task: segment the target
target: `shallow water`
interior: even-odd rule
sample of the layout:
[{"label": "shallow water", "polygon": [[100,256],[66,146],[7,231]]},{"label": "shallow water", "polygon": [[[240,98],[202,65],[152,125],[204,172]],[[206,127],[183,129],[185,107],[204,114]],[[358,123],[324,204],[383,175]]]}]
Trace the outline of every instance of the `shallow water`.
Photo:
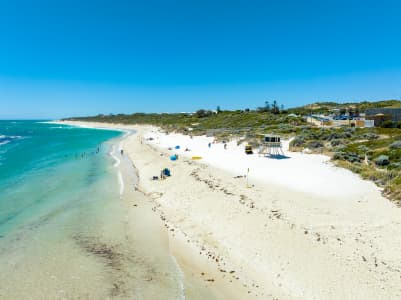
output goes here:
[{"label": "shallow water", "polygon": [[[169,253],[167,236],[161,229],[157,216],[151,214],[151,203],[134,190],[135,171],[127,158],[120,155],[118,147],[122,132],[88,129],[33,122],[9,122],[1,121],[0,134],[4,137],[13,137],[0,145],[0,298],[14,299],[75,298],[90,298],[179,299],[183,297],[181,272]],[[135,204],[136,210],[131,208]]]}]

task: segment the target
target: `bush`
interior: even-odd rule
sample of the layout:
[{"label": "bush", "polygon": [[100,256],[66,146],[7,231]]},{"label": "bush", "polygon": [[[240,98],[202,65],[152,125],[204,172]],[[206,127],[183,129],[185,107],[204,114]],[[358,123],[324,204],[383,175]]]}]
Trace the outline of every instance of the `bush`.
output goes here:
[{"label": "bush", "polygon": [[362,159],[361,158],[357,153],[349,152],[339,151],[335,153],[334,152],[333,159],[336,160],[344,160],[348,161],[352,163],[361,162]]},{"label": "bush", "polygon": [[296,137],[290,142],[290,146],[293,147],[303,147],[305,144],[305,139],[301,137]]},{"label": "bush", "polygon": [[401,162],[396,162],[391,164],[391,168],[394,169],[401,168]]},{"label": "bush", "polygon": [[388,156],[384,155],[381,155],[375,159],[375,164],[379,166],[385,166],[391,163],[390,162],[390,161]]},{"label": "bush", "polygon": [[323,144],[319,141],[312,141],[308,143],[307,146],[308,148],[313,149],[322,148],[323,146]]},{"label": "bush", "polygon": [[343,144],[343,141],[338,139],[333,139],[335,140],[331,140],[330,144],[332,145],[330,146],[334,146],[332,147],[337,146]]},{"label": "bush", "polygon": [[371,150],[366,146],[364,145],[360,145],[357,147],[358,151],[365,153]]},{"label": "bush", "polygon": [[333,154],[333,160],[345,160],[350,162],[353,163],[361,162],[361,158],[358,154],[350,152],[339,151]]},{"label": "bush", "polygon": [[195,115],[199,118],[207,117],[211,115],[212,115],[212,111],[208,110],[201,109],[197,111],[196,111]]},{"label": "bush", "polygon": [[393,149],[401,149],[401,141],[397,141],[393,142],[391,145],[390,143],[390,148]]},{"label": "bush", "polygon": [[333,160],[345,160],[346,153],[342,151],[337,151],[339,152],[334,153],[333,158],[332,156]]},{"label": "bush", "polygon": [[386,128],[394,128],[396,124],[392,121],[391,120],[387,120],[383,122],[381,127]]},{"label": "bush", "polygon": [[366,133],[362,135],[363,140],[364,139],[371,140],[377,139],[379,136],[377,134],[373,133],[368,132],[370,133]]}]

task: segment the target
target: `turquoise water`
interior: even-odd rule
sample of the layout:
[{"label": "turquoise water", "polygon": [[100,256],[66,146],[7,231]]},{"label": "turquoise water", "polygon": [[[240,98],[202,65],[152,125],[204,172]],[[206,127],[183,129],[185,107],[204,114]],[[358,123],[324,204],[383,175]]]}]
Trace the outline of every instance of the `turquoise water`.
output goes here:
[{"label": "turquoise water", "polygon": [[89,129],[30,121],[0,121],[0,236],[4,236],[11,232],[38,220],[42,217],[60,211],[67,207],[76,206],[81,202],[85,193],[103,177],[107,175],[107,167],[111,164],[108,155],[109,147],[104,141],[120,136],[121,132],[114,131]]},{"label": "turquoise water", "polygon": [[118,151],[123,139],[122,132],[82,128],[29,121],[0,121],[0,299],[183,299],[182,274],[169,251],[168,237],[158,215],[152,213],[152,203],[140,193],[135,191],[136,173],[129,158]]}]

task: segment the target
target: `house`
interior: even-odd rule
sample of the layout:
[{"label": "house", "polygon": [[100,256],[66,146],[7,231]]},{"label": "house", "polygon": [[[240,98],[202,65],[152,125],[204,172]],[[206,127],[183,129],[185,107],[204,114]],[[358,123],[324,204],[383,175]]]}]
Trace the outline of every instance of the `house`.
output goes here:
[{"label": "house", "polygon": [[375,126],[381,126],[382,123],[386,121],[401,122],[401,108],[373,108],[371,109],[367,109],[365,113],[366,115],[366,119],[369,120],[374,120]]}]

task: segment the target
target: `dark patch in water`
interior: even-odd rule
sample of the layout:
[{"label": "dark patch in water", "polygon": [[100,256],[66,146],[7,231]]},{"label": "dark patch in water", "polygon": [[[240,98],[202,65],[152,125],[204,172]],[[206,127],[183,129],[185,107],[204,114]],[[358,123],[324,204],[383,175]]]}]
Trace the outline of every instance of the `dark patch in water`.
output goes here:
[{"label": "dark patch in water", "polygon": [[100,171],[98,161],[96,160],[91,159],[90,165],[88,168],[87,174],[85,178],[85,183],[88,185],[90,185],[96,182],[98,176]]},{"label": "dark patch in water", "polygon": [[92,255],[102,262],[110,271],[106,273],[110,278],[110,288],[109,293],[111,298],[116,297],[132,298],[134,289],[135,285],[140,289],[142,284],[152,282],[156,284],[165,280],[170,276],[168,273],[159,271],[151,259],[136,252],[134,248],[125,249],[124,244],[112,244],[101,241],[98,237],[77,234],[72,237],[76,244],[88,254]]},{"label": "dark patch in water", "polygon": [[0,220],[0,226],[1,226],[9,222],[17,217],[21,212],[16,212],[18,213],[14,213],[7,216],[1,219]]},{"label": "dark patch in water", "polygon": [[[53,212],[52,213],[42,217],[37,221],[35,221],[24,226],[31,230],[33,230],[39,227],[50,220],[53,216],[51,215],[55,215],[61,211],[63,210],[61,209],[58,210]],[[22,213],[24,212],[24,210],[20,210],[20,211],[13,213],[2,219],[0,219],[0,226],[2,226],[12,221],[16,218]]]},{"label": "dark patch in water", "polygon": [[115,246],[100,242],[96,238],[79,235],[73,237],[77,244],[87,252],[105,260],[106,265],[116,270],[121,270],[123,255],[122,253],[118,252]]},{"label": "dark patch in water", "polygon": [[96,238],[87,236],[80,235],[76,235],[72,237],[78,245],[88,253],[102,260],[106,266],[118,272],[120,276],[114,279],[111,284],[110,295],[111,297],[122,295],[126,293],[126,291],[124,288],[125,283],[124,279],[128,279],[129,275],[124,269],[124,255],[117,250],[118,246],[107,244],[100,241]]}]

